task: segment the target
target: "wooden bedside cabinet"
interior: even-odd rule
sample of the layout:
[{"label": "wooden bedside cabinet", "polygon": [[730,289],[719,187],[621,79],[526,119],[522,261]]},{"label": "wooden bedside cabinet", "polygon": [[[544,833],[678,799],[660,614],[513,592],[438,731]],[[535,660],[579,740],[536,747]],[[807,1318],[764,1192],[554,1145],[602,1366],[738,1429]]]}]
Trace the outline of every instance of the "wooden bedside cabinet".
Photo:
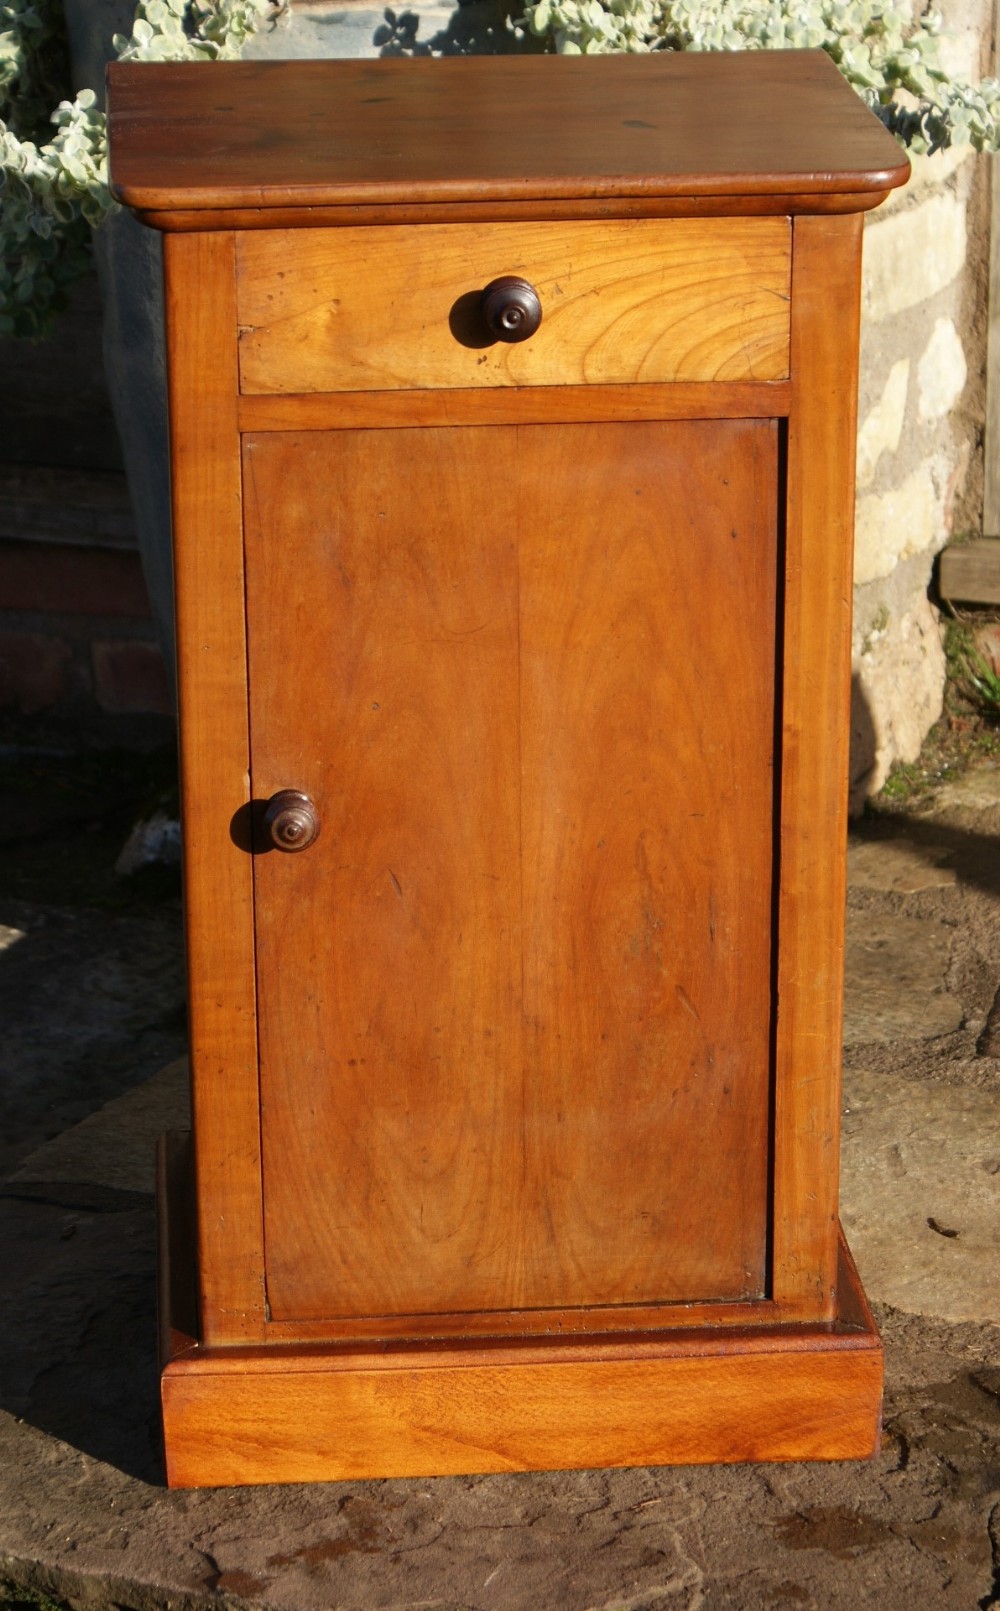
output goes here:
[{"label": "wooden bedside cabinet", "polygon": [[865,1456],[876,1446],[881,1398],[881,1348],[836,1221],[854,447],[861,215],[907,176],[907,161],[822,54],[794,53],[112,67],[110,74],[113,189],[165,233],[194,1115],[193,1152],[178,1138],[163,1150],[164,1408],[169,1481],[182,1485],[672,1462]]}]

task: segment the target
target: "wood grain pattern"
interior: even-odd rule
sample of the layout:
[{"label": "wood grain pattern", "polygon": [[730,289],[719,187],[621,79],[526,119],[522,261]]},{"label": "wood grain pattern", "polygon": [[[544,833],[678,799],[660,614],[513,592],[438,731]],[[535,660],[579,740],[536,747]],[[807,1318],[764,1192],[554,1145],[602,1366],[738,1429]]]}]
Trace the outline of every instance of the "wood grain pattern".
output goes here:
[{"label": "wood grain pattern", "polygon": [[198,1204],[201,1327],[204,1339],[222,1342],[261,1335],[264,1307],[254,964],[252,866],[230,836],[232,819],[249,799],[245,624],[239,437],[236,416],[235,281],[232,237],[208,235],[175,238],[165,243],[183,837],[192,1086]]},{"label": "wood grain pattern", "polygon": [[[518,1141],[511,1088],[520,1082],[519,1003],[514,994],[519,943],[516,557],[507,444],[493,433],[487,447],[469,433],[363,433],[248,438],[245,449],[253,784],[258,799],[285,785],[303,789],[315,800],[323,823],[320,840],[304,855],[256,857],[268,1296],[275,1318],[503,1306],[516,1289],[506,1228],[519,1212],[519,1177],[508,1166]],[[302,698],[306,686],[322,688],[322,699]]]},{"label": "wood grain pattern", "polygon": [[[789,51],[589,57],[454,57],[442,59],[215,63],[209,75],[197,64],[112,64],[109,73],[111,183],[118,200],[144,211],[304,208],[368,205],[383,210],[429,203],[546,204],[577,200],[596,210],[603,199],[626,199],[633,205],[660,198],[738,197],[801,196],[820,210],[831,196],[856,195],[861,206],[907,178],[907,158],[822,53]],[[721,106],[726,116],[705,115],[708,108]]]},{"label": "wood grain pattern", "polygon": [[[636,1338],[520,1344],[389,1345],[370,1351],[340,1347],[189,1349],[167,1362],[161,1381],[168,1479],[173,1487],[582,1467],[734,1461],[867,1458],[879,1448],[883,1355],[846,1247],[842,1242],[840,1284],[851,1323],[844,1327],[761,1328],[727,1335],[650,1333]],[[184,1243],[180,1233],[163,1238],[183,1263],[163,1284],[169,1293],[182,1290]],[[164,1316],[165,1334],[184,1337],[170,1313]]]},{"label": "wood grain pattern", "polygon": [[838,1350],[817,1339],[815,1352],[770,1352],[732,1356],[716,1353],[677,1358],[680,1348],[665,1350],[664,1360],[460,1367],[456,1369],[274,1374],[166,1376],[162,1385],[171,1487],[557,1469],[727,1462],[870,1458],[877,1448],[882,1371],[876,1350]]},{"label": "wood grain pattern", "polygon": [[601,1333],[634,1335],[649,1330],[744,1329],[750,1326],[775,1326],[782,1321],[781,1311],[769,1300],[742,1299],[732,1302],[671,1302],[641,1306],[624,1304],[552,1309],[547,1308],[449,1312],[315,1320],[272,1320],[266,1325],[266,1343],[323,1342],[372,1342],[399,1339],[512,1339],[586,1337]]},{"label": "wood grain pattern", "polygon": [[830,1318],[836,1311],[837,1222],[847,808],[857,346],[860,312],[860,218],[796,220],[794,228],[792,342],[793,406],[789,421],[782,747],[777,1036],[776,1040],[773,1297],[806,1319]]},{"label": "wood grain pattern", "polygon": [[[301,787],[324,819],[321,839],[302,857],[258,856],[256,886],[269,1306],[276,1320],[761,1296],[763,1292],[770,1017],[770,853],[777,443],[773,424],[715,422],[253,437],[246,446],[248,592],[254,797]],[[676,641],[676,598],[711,596],[713,628],[696,645]],[[741,677],[730,686],[730,643],[741,633]],[[300,690],[312,678],[326,698],[303,705]]]},{"label": "wood grain pattern", "polygon": [[[854,439],[861,213],[907,174],[906,160],[820,53],[118,67],[110,74],[117,192],[165,225],[195,1136],[196,1231],[183,1227],[184,1161],[176,1144],[161,1155],[163,1404],[171,1483],[249,1482],[710,1460],[844,1458],[871,1452],[880,1420],[881,1348],[836,1220]],[[477,346],[462,302],[503,272],[534,280],[546,306],[541,330],[523,346]],[[322,832],[301,856],[246,841],[266,797],[290,787],[314,798]],[[238,216],[246,239],[210,228]]]},{"label": "wood grain pattern", "polygon": [[[537,223],[428,227],[401,232],[396,228],[278,231],[241,235],[237,246],[241,388],[246,393],[264,393],[686,381],[762,381],[782,379],[788,374],[789,223],[782,219],[561,224]],[[468,331],[451,329],[459,311],[503,273],[527,278],[542,300],[543,322],[532,338],[512,344],[497,340],[467,311]]]},{"label": "wood grain pattern", "polygon": [[[476,225],[510,222],[697,218],[708,219],[733,216],[733,201],[728,195],[648,198],[610,197],[587,200],[537,199],[518,201],[416,203],[400,201],[392,206],[351,204],[323,207],[217,208],[136,211],[136,216],[149,227],[169,232],[230,231],[364,227],[391,223],[394,227],[455,224]],[[739,214],[746,217],[787,217],[803,214],[833,215],[872,210],[886,198],[887,190],[817,194],[775,193],[749,195],[740,199]]]},{"label": "wood grain pattern", "polygon": [[[769,1087],[772,775],[778,430],[769,422],[526,427],[518,432],[520,527],[521,824],[527,1200],[544,1219],[530,1284],[538,1302],[557,1303],[571,1271],[577,1303],[763,1296],[767,1208],[766,1160]],[[704,600],[694,637],[684,629],[678,607]],[[740,642],[740,678],[732,679],[732,644]]]},{"label": "wood grain pattern", "polygon": [[241,396],[237,410],[241,428],[244,432],[297,431],[391,427],[567,423],[607,420],[782,418],[789,412],[791,388],[787,381],[755,383],[672,383],[656,385],[470,389]]},{"label": "wood grain pattern", "polygon": [[[980,604],[1000,604],[1000,540],[994,535],[959,544],[944,550],[938,560],[938,589],[943,599]],[[1000,531],[1000,518],[992,529]]]}]

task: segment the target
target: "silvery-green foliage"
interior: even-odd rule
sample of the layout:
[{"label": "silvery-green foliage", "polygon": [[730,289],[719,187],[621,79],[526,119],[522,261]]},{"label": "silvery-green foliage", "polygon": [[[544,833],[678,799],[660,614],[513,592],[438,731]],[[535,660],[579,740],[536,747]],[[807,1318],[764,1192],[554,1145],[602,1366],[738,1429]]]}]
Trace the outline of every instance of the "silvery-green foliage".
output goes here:
[{"label": "silvery-green foliage", "polygon": [[104,115],[97,109],[93,92],[87,90],[73,102],[61,102],[52,119],[56,126],[55,135],[43,144],[19,138],[0,123],[1,188],[0,193],[0,332],[5,334],[40,335],[62,300],[63,287],[85,267],[91,229],[106,216],[110,203],[106,180]]},{"label": "silvery-green foliage", "polygon": [[655,50],[719,50],[821,48],[828,53],[851,84],[902,141],[915,150],[934,151],[950,144],[969,144],[979,150],[996,151],[1000,145],[1000,84],[991,78],[975,86],[952,79],[940,59],[941,19],[933,12],[915,16],[909,4],[882,0],[528,0],[521,23],[563,53],[649,52]]},{"label": "silvery-green foliage", "polygon": [[[626,51],[822,48],[902,142],[921,151],[965,142],[983,151],[1000,147],[1000,86],[993,78],[974,86],[950,78],[939,58],[940,20],[932,12],[916,18],[905,0],[599,0],[527,0],[522,25],[566,53]],[[88,91],[69,101],[61,0],[0,0],[0,333],[42,335],[61,304],[63,286],[87,267],[90,231],[112,207],[107,188],[105,119]],[[122,60],[213,60],[238,56],[244,42],[283,0],[139,0],[131,35],[115,37],[115,50]]]},{"label": "silvery-green foliage", "polygon": [[238,57],[245,41],[254,33],[269,10],[273,9],[270,0],[183,0],[139,0],[131,36],[116,35],[113,42],[119,60],[172,61],[229,59]]},{"label": "silvery-green foliage", "polygon": [[[65,99],[69,78],[61,0],[0,0],[0,334],[35,337],[45,334],[65,300],[65,286],[88,268],[91,233],[113,207],[107,184],[106,121],[91,90]],[[130,36],[116,36],[113,48],[125,60],[213,60],[238,56],[245,41],[277,7],[276,0],[140,0]]]}]

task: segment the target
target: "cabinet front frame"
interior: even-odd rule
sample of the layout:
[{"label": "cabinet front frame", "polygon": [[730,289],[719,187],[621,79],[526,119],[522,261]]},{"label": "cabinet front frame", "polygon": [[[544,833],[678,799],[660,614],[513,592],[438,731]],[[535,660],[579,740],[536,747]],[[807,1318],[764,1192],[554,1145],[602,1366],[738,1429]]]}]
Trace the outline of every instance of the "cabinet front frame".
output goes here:
[{"label": "cabinet front frame", "polygon": [[[786,382],[545,388],[540,391],[365,394],[240,398],[237,356],[236,235],[229,231],[165,236],[183,817],[201,1340],[206,1344],[323,1339],[346,1333],[322,1322],[275,1324],[267,1314],[264,1264],[252,865],[249,850],[250,767],[240,454],[241,431],[448,421],[751,417],[787,419],[778,693],[780,724],[774,972],[773,1136],[769,1300],[537,1316],[537,1328],[626,1329],[835,1321],[837,1313],[837,1219],[854,461],[861,215],[829,215],[793,219],[790,379]],[[527,1316],[454,1317],[456,1332],[469,1336],[533,1330]],[[440,1333],[447,1316],[422,1326],[372,1321],[370,1335]]]}]

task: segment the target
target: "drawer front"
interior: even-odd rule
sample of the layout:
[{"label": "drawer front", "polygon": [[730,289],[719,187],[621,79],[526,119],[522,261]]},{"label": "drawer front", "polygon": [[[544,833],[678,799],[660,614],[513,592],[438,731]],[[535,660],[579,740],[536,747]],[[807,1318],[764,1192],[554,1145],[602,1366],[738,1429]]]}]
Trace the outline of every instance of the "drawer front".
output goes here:
[{"label": "drawer front", "polygon": [[[476,229],[466,225],[248,232],[237,239],[241,387],[244,393],[267,394],[648,382],[770,381],[788,376],[791,234],[785,218],[494,224]],[[515,343],[492,339],[479,310],[482,289],[503,274],[528,279],[542,302],[542,323],[533,336]]]}]

